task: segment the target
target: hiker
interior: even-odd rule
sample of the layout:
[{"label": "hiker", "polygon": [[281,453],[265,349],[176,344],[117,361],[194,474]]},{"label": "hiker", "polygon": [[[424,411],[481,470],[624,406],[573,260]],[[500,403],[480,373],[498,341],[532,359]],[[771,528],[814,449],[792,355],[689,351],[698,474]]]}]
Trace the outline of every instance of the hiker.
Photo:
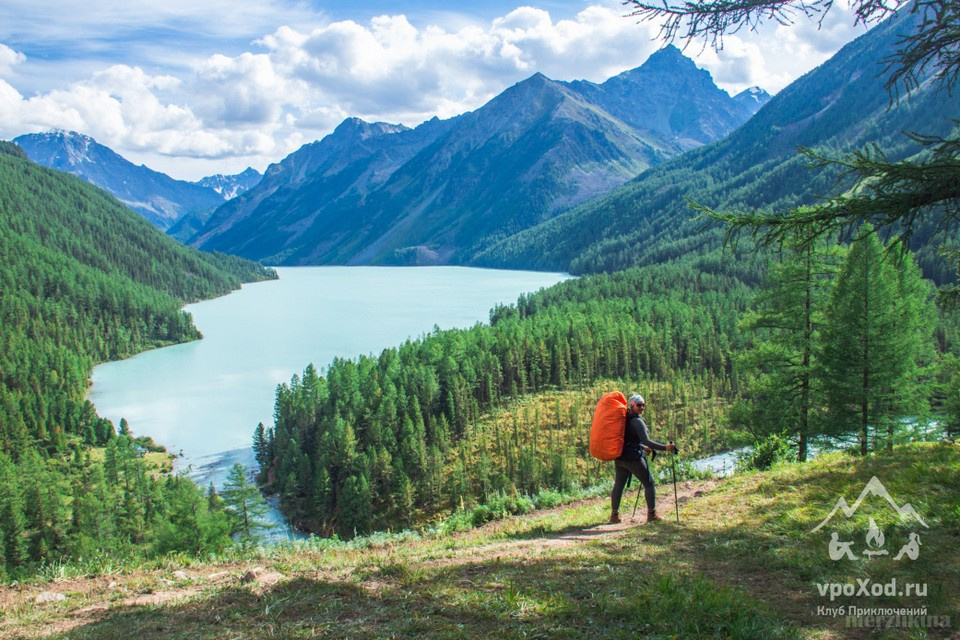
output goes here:
[{"label": "hiker", "polygon": [[647,521],[660,520],[655,510],[655,485],[645,453],[655,449],[661,451],[676,452],[676,447],[673,443],[665,445],[649,439],[647,427],[642,417],[646,404],[644,398],[637,393],[629,397],[622,454],[614,461],[615,469],[615,480],[611,498],[611,510],[610,523],[619,523],[620,519],[618,511],[623,491],[631,473],[642,482],[647,509]]}]

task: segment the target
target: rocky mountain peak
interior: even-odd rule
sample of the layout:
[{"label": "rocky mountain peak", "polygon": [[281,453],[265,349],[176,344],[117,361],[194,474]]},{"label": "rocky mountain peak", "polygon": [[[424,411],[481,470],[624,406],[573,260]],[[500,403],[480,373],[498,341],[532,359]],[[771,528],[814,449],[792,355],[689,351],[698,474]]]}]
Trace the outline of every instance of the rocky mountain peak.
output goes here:
[{"label": "rocky mountain peak", "polygon": [[741,103],[751,104],[755,104],[759,106],[766,104],[772,97],[768,92],[761,88],[756,86],[753,86],[746,89],[734,96],[734,100]]},{"label": "rocky mountain peak", "polygon": [[249,167],[239,174],[231,175],[217,174],[205,177],[200,180],[195,182],[194,184],[212,189],[221,195],[225,200],[229,200],[247,191],[258,183],[263,178],[259,171]]},{"label": "rocky mountain peak", "polygon": [[669,66],[680,67],[694,70],[696,66],[692,59],[684,55],[682,51],[677,47],[673,45],[667,45],[651,54],[642,66],[657,67],[661,68]]},{"label": "rocky mountain peak", "polygon": [[713,85],[712,76],[706,71],[697,67],[693,60],[685,56],[680,49],[672,45],[668,45],[650,55],[646,61],[640,66],[617,75],[605,82],[603,86],[610,86],[637,83],[647,83],[653,78],[660,78],[665,81],[676,82],[681,78],[696,77]]},{"label": "rocky mountain peak", "polygon": [[552,80],[538,72],[506,89],[474,114],[483,114],[482,120],[495,127],[510,127],[519,120],[524,120],[556,105],[567,93],[562,83]]},{"label": "rocky mountain peak", "polygon": [[631,126],[652,131],[687,150],[719,138],[733,130],[758,110],[761,104],[735,100],[725,91],[715,84],[709,72],[698,67],[675,46],[668,46],[655,52],[641,66],[613,77],[601,84],[584,81],[568,83],[570,88]]},{"label": "rocky mountain peak", "polygon": [[40,155],[58,156],[58,162],[63,166],[77,167],[91,161],[90,153],[97,150],[99,145],[93,138],[81,133],[59,129],[54,129],[46,132],[21,136],[13,141],[21,146],[25,144],[31,147],[30,151]]},{"label": "rocky mountain peak", "polygon": [[339,124],[331,134],[333,138],[348,141],[359,141],[386,134],[397,133],[409,129],[405,126],[400,124],[393,124],[381,122],[369,123],[357,117],[349,117]]},{"label": "rocky mountain peak", "polygon": [[142,215],[159,228],[166,230],[181,216],[191,211],[209,208],[222,202],[223,198],[215,190],[193,183],[177,180],[143,166],[137,166],[87,135],[71,131],[54,130],[43,133],[23,135],[13,139],[35,163],[54,169],[73,174],[111,193],[129,207]]},{"label": "rocky mountain peak", "polygon": [[533,75],[515,84],[493,99],[489,104],[497,104],[514,105],[521,101],[534,100],[548,95],[560,93],[562,85],[548,78],[543,74],[538,72]]}]

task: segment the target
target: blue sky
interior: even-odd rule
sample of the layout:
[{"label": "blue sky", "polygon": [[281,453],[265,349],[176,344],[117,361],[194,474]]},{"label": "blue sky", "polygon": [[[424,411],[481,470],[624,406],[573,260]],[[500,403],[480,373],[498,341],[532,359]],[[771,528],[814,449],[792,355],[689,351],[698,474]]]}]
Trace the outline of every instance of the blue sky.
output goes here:
[{"label": "blue sky", "polygon": [[[414,126],[435,115],[444,118],[477,108],[509,86],[539,71],[556,80],[586,79],[598,82],[641,64],[659,45],[656,26],[628,18],[619,0],[535,0],[528,4],[498,0],[480,3],[421,0],[413,2],[349,2],[342,0],[141,0],[5,0],[0,6],[0,139],[55,128],[84,132],[130,159],[186,180],[216,173],[236,173],[249,166],[262,170],[306,143],[321,138],[348,116]],[[722,52],[691,45],[685,52],[732,94],[755,84],[775,93],[858,35],[848,8],[835,7],[821,28],[803,21],[788,29],[771,25],[758,32],[727,37]]]}]

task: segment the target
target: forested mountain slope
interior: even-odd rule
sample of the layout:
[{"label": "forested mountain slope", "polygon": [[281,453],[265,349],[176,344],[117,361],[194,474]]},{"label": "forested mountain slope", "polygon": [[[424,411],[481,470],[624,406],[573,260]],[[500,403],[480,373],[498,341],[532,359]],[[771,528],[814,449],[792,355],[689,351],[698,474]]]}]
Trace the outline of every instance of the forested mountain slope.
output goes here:
[{"label": "forested mountain slope", "polygon": [[[616,270],[632,265],[662,262],[690,252],[704,252],[719,246],[724,232],[717,227],[705,228],[703,220],[695,220],[688,199],[719,210],[783,209],[811,202],[835,189],[836,171],[808,169],[808,160],[796,154],[798,145],[829,151],[852,150],[875,142],[893,159],[917,153],[919,147],[902,135],[905,130],[945,136],[953,126],[949,118],[960,112],[960,96],[926,86],[892,106],[882,79],[883,61],[895,51],[899,35],[914,17],[905,14],[882,24],[843,48],[836,56],[784,89],[738,130],[723,139],[652,168],[610,194],[584,204],[541,225],[528,229],[478,252],[469,263],[485,266],[563,270],[579,273]],[[949,270],[926,253],[920,257],[927,274],[942,281],[949,277]],[[931,229],[922,230],[914,239],[916,248],[925,245]]]},{"label": "forested mountain slope", "polygon": [[711,77],[673,47],[653,55],[643,66],[599,84],[558,82],[537,74],[509,88],[477,110],[443,121],[435,119],[412,128],[348,119],[322,141],[308,145],[269,169],[262,183],[246,195],[220,207],[192,238],[184,237],[191,244],[279,264],[428,264],[463,262],[475,246],[534,225],[622,184],[644,169],[695,146],[717,139],[745,121],[762,103],[766,94],[754,91],[754,99],[732,98],[713,83]]},{"label": "forested mountain slope", "polygon": [[[7,569],[14,572],[31,561],[50,560],[75,552],[86,532],[66,525],[68,503],[79,525],[81,504],[64,497],[90,483],[95,463],[90,461],[87,446],[107,444],[115,439],[114,426],[97,416],[86,396],[88,380],[94,363],[125,357],[154,346],[199,338],[189,316],[180,310],[185,302],[225,294],[245,282],[274,276],[261,266],[229,256],[204,254],[175,242],[107,193],[75,177],[36,165],[13,143],[0,143],[0,480],[0,534],[6,546],[4,557]],[[125,534],[141,541],[152,523],[130,518],[130,510],[111,508],[96,525],[99,529],[110,519],[124,517],[133,530],[95,540],[94,545],[122,544]],[[125,490],[152,491],[141,471],[139,485],[126,478]],[[69,466],[61,459],[72,452],[75,464]],[[98,511],[90,507],[90,517],[96,521]],[[101,503],[100,509],[117,506]]]}]

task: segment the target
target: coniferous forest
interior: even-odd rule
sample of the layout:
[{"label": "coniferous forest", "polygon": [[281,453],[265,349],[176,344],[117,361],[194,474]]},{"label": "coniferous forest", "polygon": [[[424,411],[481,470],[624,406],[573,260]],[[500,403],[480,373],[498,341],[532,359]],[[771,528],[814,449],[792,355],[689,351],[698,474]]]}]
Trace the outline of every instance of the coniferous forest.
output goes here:
[{"label": "coniferous forest", "polygon": [[[910,424],[932,417],[954,429],[960,427],[960,325],[956,312],[936,303],[937,287],[955,279],[951,263],[935,250],[957,239],[957,228],[918,223],[911,238],[899,240],[897,230],[855,225],[810,239],[791,236],[778,243],[724,242],[725,228],[696,218],[685,197],[737,207],[802,205],[812,193],[836,185],[836,167],[810,173],[799,157],[769,156],[780,127],[761,120],[749,123],[735,136],[652,170],[610,195],[587,203],[535,229],[478,249],[482,264],[567,269],[583,276],[491,310],[489,322],[464,330],[437,331],[373,355],[312,364],[277,390],[274,427],[257,426],[253,440],[263,489],[279,495],[281,508],[294,525],[316,534],[349,537],[379,530],[418,527],[451,512],[609,481],[610,469],[589,457],[587,435],[595,401],[605,391],[641,392],[647,397],[653,439],[678,442],[686,460],[747,444],[782,447],[780,455],[804,461],[818,436],[849,436],[860,454],[887,449],[910,436]],[[0,465],[0,569],[14,580],[60,562],[207,553],[256,536],[259,505],[239,468],[221,495],[168,473],[168,459],[148,436],[100,418],[85,397],[90,372],[97,363],[200,337],[182,304],[227,293],[244,282],[273,277],[270,269],[224,254],[203,254],[169,240],[108,195],[74,178],[35,166],[14,145],[0,143]],[[957,135],[938,115],[957,99],[949,94],[925,93],[913,106],[868,118],[852,140],[838,134],[821,139],[828,147],[881,139],[897,158],[923,157],[922,145],[893,136],[916,112],[935,134]],[[752,127],[765,135],[738,149]],[[721,156],[735,156],[744,166],[718,161]]]},{"label": "coniferous forest", "polygon": [[[901,205],[879,231],[858,222],[874,215],[869,200],[847,224],[825,230],[814,221],[771,240],[731,232],[739,219],[779,220],[763,211],[787,209],[798,220],[825,194],[870,193],[871,175],[857,183],[852,167],[902,161],[905,175],[927,162],[955,171],[957,125],[943,116],[956,109],[956,93],[920,81],[909,101],[891,101],[876,62],[897,55],[902,33],[917,17],[905,11],[845,48],[833,60],[792,84],[732,135],[646,171],[628,185],[480,250],[475,260],[487,266],[531,266],[590,274],[492,311],[490,326],[431,335],[373,357],[332,362],[322,373],[312,366],[277,392],[275,432],[257,431],[257,451],[265,487],[280,494],[285,512],[307,530],[345,535],[392,527],[493,498],[604,480],[602,469],[590,463],[583,432],[597,397],[606,390],[642,391],[650,403],[650,422],[661,439],[677,438],[686,454],[709,453],[760,438],[781,442],[795,460],[807,460],[812,439],[820,435],[855,437],[860,454],[891,447],[908,436],[909,425],[936,414],[955,426],[957,317],[935,304],[936,287],[955,281],[955,268],[940,250],[957,244],[955,201],[949,187],[913,199],[945,197],[946,203],[913,213],[892,181],[890,198]],[[698,216],[691,204],[729,224]],[[842,150],[855,160],[825,161]],[[937,141],[945,147],[939,157],[928,148]],[[797,145],[815,145],[817,150],[797,154]],[[921,127],[931,138],[902,133]],[[725,217],[711,208],[739,212]]]},{"label": "coniferous forest", "polygon": [[[206,177],[220,206],[189,212],[173,228],[219,238],[245,254],[320,266],[342,261],[370,268],[279,272],[285,282],[260,285],[195,313],[205,338],[184,305],[278,277],[272,268],[223,253],[205,253],[162,233],[120,191],[106,192],[68,173],[41,168],[14,144],[0,141],[0,638],[960,638],[960,0],[865,1],[840,9],[831,0],[622,0],[625,30],[613,29],[610,3],[444,9],[441,26],[422,27],[424,3],[376,10],[233,2],[228,28],[205,29],[216,7],[174,7],[148,16],[137,7],[116,6],[109,21],[81,7],[66,18],[23,3],[0,30],[0,111],[7,131],[76,122],[180,173],[233,170],[241,160],[297,144],[356,107],[369,117],[467,105],[435,81],[468,89],[474,96],[505,78],[511,63],[598,70],[643,50],[623,34],[636,27],[642,40],[652,20],[662,42],[720,48],[736,33],[738,43],[705,65],[729,86],[730,78],[790,77],[785,52],[822,53],[851,35],[826,15],[865,29],[830,58],[770,96],[757,86],[729,97],[676,49],[666,75],[684,88],[662,91],[670,83],[640,86],[635,69],[610,82],[553,82],[537,73],[479,109],[409,130],[405,125],[349,119],[264,172],[264,182],[242,195],[239,178],[254,172]],[[589,453],[594,410],[604,393],[643,394],[645,427],[654,442],[636,464],[598,460]],[[620,152],[635,144],[617,118],[669,122],[678,154],[651,154],[649,166],[618,188],[590,176],[640,170]],[[682,133],[718,114],[692,81],[755,115],[704,145]],[[78,176],[110,175],[126,185],[133,175],[103,166],[81,135],[49,155]],[[120,396],[102,403],[95,366],[175,346],[128,364],[149,376],[146,388],[129,376]],[[561,281],[480,313],[483,323],[441,330],[439,323],[458,322],[503,281],[508,283]],[[417,300],[451,302],[449,316],[430,318],[433,329],[391,345],[392,325],[422,320]],[[405,264],[541,270],[554,274],[414,273]],[[206,412],[194,399],[238,400],[242,413]],[[146,406],[169,430],[137,425]],[[255,55],[241,41],[243,29],[259,30]],[[171,397],[163,380],[170,373],[188,381]],[[288,251],[261,250],[279,237],[292,238]],[[232,417],[269,411],[273,393],[273,421]],[[179,459],[166,450],[188,430]],[[635,481],[617,498],[626,467]],[[288,345],[304,359],[287,368]],[[190,477],[226,478],[205,487]],[[378,351],[357,355],[376,336]]]},{"label": "coniferous forest", "polygon": [[0,141],[0,357],[0,547],[5,575],[17,576],[65,559],[132,555],[218,548],[230,543],[231,524],[221,503],[190,481],[163,473],[170,464],[147,435],[136,438],[127,425],[114,425],[98,416],[85,395],[94,364],[130,356],[146,349],[200,338],[191,318],[180,310],[186,302],[228,293],[243,282],[273,277],[261,266],[226,255],[205,255],[172,241],[107,194],[78,179],[32,164],[17,146]]},{"label": "coniferous forest", "polygon": [[596,399],[608,390],[643,391],[655,439],[678,441],[689,458],[712,453],[754,438],[780,434],[794,442],[793,456],[804,460],[811,435],[858,433],[860,452],[887,447],[907,436],[898,421],[905,415],[921,418],[944,411],[943,402],[957,384],[956,360],[946,356],[959,347],[956,316],[940,316],[934,303],[935,287],[923,279],[913,255],[895,245],[886,248],[867,225],[848,249],[824,242],[822,249],[770,255],[770,267],[720,254],[582,278],[560,284],[491,312],[490,323],[467,330],[440,331],[373,356],[333,361],[322,375],[312,365],[277,392],[274,431],[257,430],[255,445],[267,488],[280,494],[283,509],[293,522],[313,532],[345,536],[416,524],[438,514],[483,503],[493,498],[603,482],[610,469],[591,460],[586,437]]}]

